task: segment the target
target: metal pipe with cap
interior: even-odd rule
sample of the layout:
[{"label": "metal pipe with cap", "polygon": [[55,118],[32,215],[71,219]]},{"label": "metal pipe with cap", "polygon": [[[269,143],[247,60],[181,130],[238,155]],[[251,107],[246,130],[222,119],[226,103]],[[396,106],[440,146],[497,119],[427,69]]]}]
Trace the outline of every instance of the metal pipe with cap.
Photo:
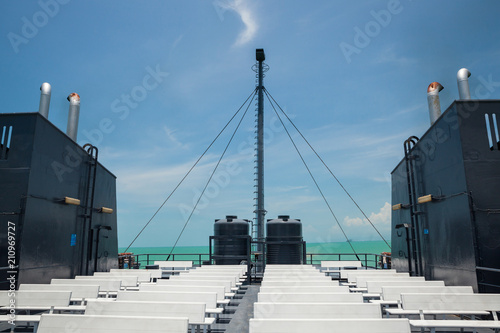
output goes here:
[{"label": "metal pipe with cap", "polygon": [[439,98],[439,92],[445,88],[439,83],[437,82],[432,82],[428,87],[427,91],[427,95],[431,125],[439,118],[441,114],[441,110]]},{"label": "metal pipe with cap", "polygon": [[469,86],[468,79],[471,75],[470,71],[466,68],[461,68],[457,73],[457,81],[459,93],[459,96],[460,100],[470,100],[471,98]]},{"label": "metal pipe with cap", "polygon": [[68,119],[67,128],[67,135],[76,142],[77,140],[78,124],[79,120],[80,100],[80,96],[76,93],[71,93],[67,98],[70,103]]},{"label": "metal pipe with cap", "polygon": [[41,93],[40,100],[39,109],[39,113],[43,116],[48,119],[49,108],[50,104],[51,92],[51,85],[46,82],[42,83],[42,84],[40,88]]}]

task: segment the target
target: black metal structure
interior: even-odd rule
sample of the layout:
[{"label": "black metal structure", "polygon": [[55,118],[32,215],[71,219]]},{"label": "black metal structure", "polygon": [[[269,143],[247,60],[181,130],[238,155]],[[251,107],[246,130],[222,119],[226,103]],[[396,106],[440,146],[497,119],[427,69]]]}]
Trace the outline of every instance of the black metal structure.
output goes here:
[{"label": "black metal structure", "polygon": [[268,219],[266,226],[267,231],[266,244],[267,248],[266,255],[266,264],[305,264],[305,243],[302,237],[302,223],[297,219],[290,219],[290,217],[286,215],[281,215],[276,219]]},{"label": "black metal structure", "polygon": [[86,151],[39,113],[18,113],[16,114],[0,114],[0,130],[2,137],[0,152],[0,289],[9,289],[6,277],[15,274],[17,285],[24,283],[49,283],[51,278],[71,278],[79,274],[91,274],[95,271],[104,271],[118,267],[117,254],[116,181],[116,177],[97,161],[97,148],[91,147]]},{"label": "black metal structure", "polygon": [[[405,146],[406,156],[392,172],[392,265],[399,271],[412,271],[429,279],[445,280],[447,285],[472,285],[477,292],[500,292],[500,146],[498,115],[500,100],[469,100],[465,101],[455,101],[419,140]],[[409,237],[403,229],[411,231]]]},{"label": "black metal structure", "polygon": [[[220,235],[218,236],[209,236],[209,264],[223,260],[233,260],[239,264],[247,264],[247,282],[251,284],[251,271],[252,267],[251,252],[252,239],[250,235]],[[221,255],[214,253],[215,246],[211,245],[217,242],[235,242],[235,241],[243,243],[244,241],[246,248],[246,255],[234,254],[229,254],[225,253]]]},{"label": "black metal structure", "polygon": [[[214,253],[216,257],[215,262],[216,265],[239,265],[243,259],[246,261],[249,254],[249,250],[246,238],[235,238],[231,236],[249,236],[249,224],[252,221],[237,218],[237,216],[228,215],[225,219],[216,219],[214,225],[214,236],[226,236],[224,237],[216,237],[214,243]],[[245,258],[244,259],[234,258],[234,256]]]},{"label": "black metal structure", "polygon": [[[264,205],[264,116],[263,81],[265,68],[264,67],[265,54],[263,49],[256,49],[256,59],[258,63],[257,78],[258,76],[258,84],[257,88],[258,92],[256,136],[257,141],[256,144],[256,180],[255,178],[256,184],[256,209],[254,209],[256,225],[256,237],[253,238],[258,241],[263,241],[265,237],[264,230],[264,224],[266,212]],[[263,253],[263,248],[260,242],[257,245],[257,252]]]}]

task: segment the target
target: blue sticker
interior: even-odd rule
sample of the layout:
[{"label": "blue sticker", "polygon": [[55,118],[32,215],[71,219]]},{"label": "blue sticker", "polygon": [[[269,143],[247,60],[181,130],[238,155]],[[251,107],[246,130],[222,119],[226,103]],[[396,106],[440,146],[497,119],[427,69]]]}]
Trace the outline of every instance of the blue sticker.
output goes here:
[{"label": "blue sticker", "polygon": [[70,246],[75,246],[76,244],[76,234],[73,234],[71,235]]},{"label": "blue sticker", "polygon": [[429,234],[429,230],[428,229],[424,229],[424,233],[425,235]]}]

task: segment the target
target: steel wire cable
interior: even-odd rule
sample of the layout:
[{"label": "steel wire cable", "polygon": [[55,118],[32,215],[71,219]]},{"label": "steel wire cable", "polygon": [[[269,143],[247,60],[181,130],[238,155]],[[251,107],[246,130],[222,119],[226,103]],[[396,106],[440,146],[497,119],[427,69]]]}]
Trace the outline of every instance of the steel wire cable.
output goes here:
[{"label": "steel wire cable", "polygon": [[265,92],[267,97],[273,109],[281,123],[293,145],[303,163],[306,168],[316,187],[320,193],[330,212],[334,218],[341,231],[352,250],[357,259],[361,261],[358,255],[346,234],[337,217],[334,212],[320,187],[306,162],[292,137],[279,114],[276,109],[266,90]]},{"label": "steel wire cable", "polygon": [[246,109],[234,131],[231,137],[219,159],[215,167],[198,198],[198,199],[191,212],[183,227],[172,248],[166,260],[168,261],[182,235],[197,207],[206,190],[212,179],[228,149],[232,141],[242,122],[250,107],[251,103],[249,103]]},{"label": "steel wire cable", "polygon": [[326,168],[336,181],[350,199],[354,203],[358,209],[374,229],[385,243],[391,249],[390,245],[368,217],[356,201],[347,190],[340,181],[334,174],[318,153],[316,151],[309,142],[300,131],[286,113],[275,100],[269,92],[264,88],[265,93],[269,95],[268,98],[270,97],[276,104],[281,111],[296,130],[306,143],[311,149],[321,162]]},{"label": "steel wire cable", "polygon": [[128,246],[124,252],[126,252],[133,244],[146,228],[156,216],[166,203],[176,191],[200,161],[225,130],[249,100],[251,98],[256,94],[257,88],[255,88],[245,101],[239,108],[213,140],[189,170],[171,192],[156,211]]}]

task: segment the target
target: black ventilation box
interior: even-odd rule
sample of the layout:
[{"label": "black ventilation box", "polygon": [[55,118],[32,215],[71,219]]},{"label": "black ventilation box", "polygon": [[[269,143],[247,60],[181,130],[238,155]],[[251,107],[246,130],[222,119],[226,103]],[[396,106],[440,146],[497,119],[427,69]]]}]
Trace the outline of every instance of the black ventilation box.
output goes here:
[{"label": "black ventilation box", "polygon": [[[500,100],[472,100],[470,101],[455,101],[419,140],[411,151],[409,160],[413,168],[415,195],[414,205],[415,219],[411,220],[406,159],[402,160],[392,172],[392,265],[399,271],[411,271],[416,275],[421,275],[434,280],[444,280],[447,285],[472,285],[477,292],[500,292],[500,151],[499,134]],[[405,225],[410,225],[408,246]],[[419,197],[421,203],[416,202]]]},{"label": "black ventilation box", "polygon": [[[93,163],[94,159],[81,147],[46,119],[38,113],[0,114],[0,289],[10,289],[9,277],[15,274],[15,285],[26,283],[50,283],[51,278],[72,278],[76,275],[90,275],[95,271],[104,271],[118,267],[117,254],[116,181],[116,177],[99,163]],[[89,206],[92,191],[94,194],[94,207]]]}]

